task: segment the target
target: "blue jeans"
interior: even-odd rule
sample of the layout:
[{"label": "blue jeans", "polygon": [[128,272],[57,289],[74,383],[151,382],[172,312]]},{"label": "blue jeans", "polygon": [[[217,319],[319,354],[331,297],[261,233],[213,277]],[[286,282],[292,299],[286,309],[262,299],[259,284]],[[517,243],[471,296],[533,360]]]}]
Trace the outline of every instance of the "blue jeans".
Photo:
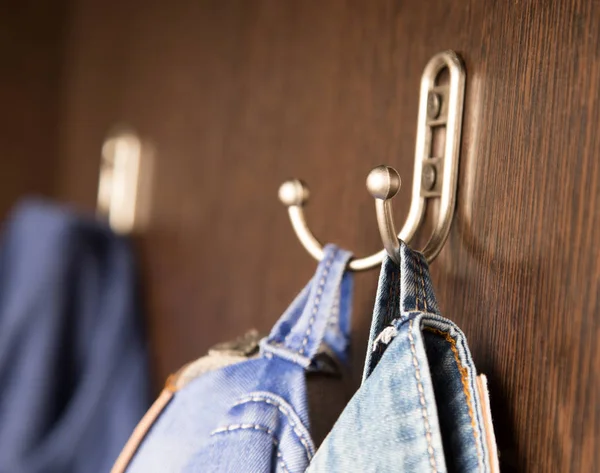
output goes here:
[{"label": "blue jeans", "polygon": [[[261,341],[259,354],[249,359],[238,359],[217,369],[206,369],[205,359],[195,362],[171,383],[173,396],[167,395],[164,409],[149,431],[127,468],[130,473],[175,472],[276,472],[299,473],[305,471],[316,450],[310,432],[306,384],[306,372],[331,369],[331,364],[321,363],[326,352],[339,361],[345,362],[349,338],[352,289],[352,275],[344,271],[351,254],[329,245],[314,277],[277,323],[269,336]],[[202,376],[193,375],[201,366]]]},{"label": "blue jeans", "polygon": [[381,271],[362,385],[350,402],[312,460],[307,472],[416,472],[498,472],[495,444],[488,405],[485,378],[478,377],[464,335],[454,323],[441,317],[429,276],[428,267],[422,255],[401,244],[399,266],[387,258]]}]

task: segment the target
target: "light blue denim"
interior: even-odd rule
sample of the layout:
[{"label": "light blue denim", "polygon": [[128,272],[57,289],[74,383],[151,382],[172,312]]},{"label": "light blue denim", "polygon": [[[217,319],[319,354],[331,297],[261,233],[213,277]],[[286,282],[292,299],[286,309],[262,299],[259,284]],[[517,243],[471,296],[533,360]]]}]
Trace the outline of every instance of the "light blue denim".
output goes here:
[{"label": "light blue denim", "polygon": [[264,473],[269,472],[296,473],[304,472],[315,452],[315,447],[311,438],[307,399],[306,370],[320,370],[319,364],[315,362],[324,345],[341,362],[345,362],[349,339],[352,289],[352,275],[345,270],[351,254],[328,244],[323,261],[319,264],[315,275],[274,327],[270,335],[261,341],[259,356],[201,375],[179,391],[151,429],[127,470],[129,473],[224,472]]},{"label": "light blue denim", "polygon": [[491,469],[485,432],[484,409],[475,383],[476,372],[464,335],[454,323],[441,317],[432,287],[427,264],[423,256],[402,244],[399,252],[400,266],[387,258],[381,271],[362,384],[315,455],[307,471],[332,473],[373,472],[421,473],[426,472],[487,472]]}]

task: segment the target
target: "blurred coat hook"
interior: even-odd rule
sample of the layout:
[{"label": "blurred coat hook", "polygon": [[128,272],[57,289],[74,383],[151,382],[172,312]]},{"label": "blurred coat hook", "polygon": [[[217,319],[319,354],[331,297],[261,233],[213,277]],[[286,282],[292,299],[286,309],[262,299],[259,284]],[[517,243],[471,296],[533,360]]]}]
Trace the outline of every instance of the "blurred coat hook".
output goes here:
[{"label": "blurred coat hook", "polygon": [[121,127],[109,135],[103,143],[97,201],[97,212],[100,217],[106,219],[113,230],[121,234],[128,234],[142,231],[148,226],[149,218],[152,177],[155,156],[154,148],[131,129]]}]

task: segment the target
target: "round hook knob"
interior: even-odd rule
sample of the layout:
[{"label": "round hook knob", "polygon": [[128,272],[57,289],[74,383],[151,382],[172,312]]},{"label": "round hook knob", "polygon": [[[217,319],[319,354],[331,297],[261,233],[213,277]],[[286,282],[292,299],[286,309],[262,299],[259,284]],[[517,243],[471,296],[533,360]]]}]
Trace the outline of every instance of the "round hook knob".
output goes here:
[{"label": "round hook knob", "polygon": [[381,165],[374,168],[369,174],[366,182],[368,190],[375,199],[377,222],[384,247],[391,258],[398,263],[398,251],[400,246],[393,219],[392,205],[391,200],[399,191],[401,184],[400,174],[393,168],[385,165]]},{"label": "round hook knob", "polygon": [[310,192],[306,184],[302,181],[298,179],[291,179],[284,182],[280,187],[278,193],[279,199],[286,207],[295,206],[302,206],[309,200]]},{"label": "round hook knob", "polygon": [[401,180],[399,174],[394,168],[384,165],[380,165],[371,170],[366,181],[367,189],[374,198],[382,200],[387,200],[393,198],[399,190],[401,186]]},{"label": "round hook knob", "polygon": [[[349,264],[349,269],[358,271],[374,267],[383,261],[386,250],[395,261],[399,242],[395,232],[391,209],[391,198],[395,196],[400,189],[401,181],[399,174],[394,168],[382,165],[373,169],[369,174],[367,180],[367,188],[375,200],[378,224],[385,248],[379,252],[363,258],[352,259]],[[310,230],[307,224],[303,208],[310,195],[307,185],[299,179],[290,179],[281,185],[278,193],[280,201],[286,206],[293,228],[302,244],[315,259],[319,260],[323,259],[323,247]]]}]

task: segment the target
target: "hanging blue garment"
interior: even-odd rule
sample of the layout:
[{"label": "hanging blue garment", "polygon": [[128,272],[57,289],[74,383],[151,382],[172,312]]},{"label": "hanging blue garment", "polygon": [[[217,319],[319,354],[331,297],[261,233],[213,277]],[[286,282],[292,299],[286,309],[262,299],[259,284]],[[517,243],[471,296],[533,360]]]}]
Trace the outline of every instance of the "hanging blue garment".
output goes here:
[{"label": "hanging blue garment", "polygon": [[308,407],[307,374],[327,372],[337,362],[345,363],[349,343],[352,285],[352,275],[345,270],[351,254],[328,244],[315,275],[276,324],[268,337],[258,341],[256,336],[246,337],[190,364],[169,380],[165,389],[138,428],[114,467],[113,472],[144,473],[191,473],[210,472],[269,473],[303,473],[315,452]]},{"label": "hanging blue garment", "polygon": [[106,226],[92,219],[78,216],[68,210],[40,201],[27,201],[18,206],[5,225],[0,248],[0,473],[106,473],[149,404],[149,383],[146,350],[141,325],[134,258],[127,241],[117,236]]},{"label": "hanging blue garment", "polygon": [[464,334],[453,322],[441,316],[425,258],[401,242],[398,254],[399,265],[386,257],[381,270],[362,385],[346,407],[330,433],[314,456],[306,473],[359,473],[370,472],[435,473],[497,473],[499,469],[485,377],[478,375]]}]

